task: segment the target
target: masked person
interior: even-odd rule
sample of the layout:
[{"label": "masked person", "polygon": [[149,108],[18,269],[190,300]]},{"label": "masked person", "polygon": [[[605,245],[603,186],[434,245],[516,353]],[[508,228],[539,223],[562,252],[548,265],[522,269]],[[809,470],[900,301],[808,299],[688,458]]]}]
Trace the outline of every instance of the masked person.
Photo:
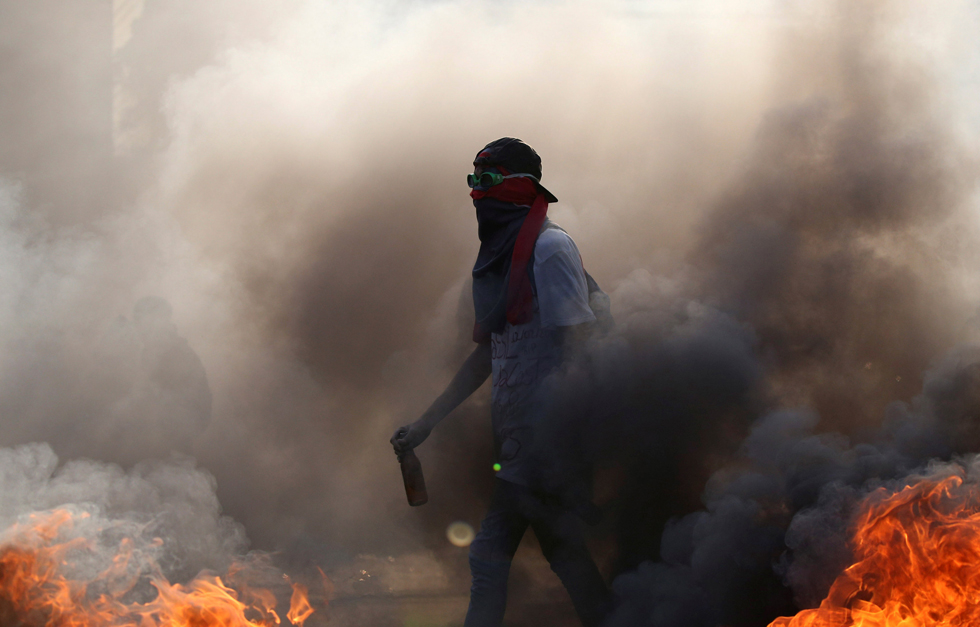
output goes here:
[{"label": "masked person", "polygon": [[477,345],[445,391],[416,422],[398,429],[390,440],[398,456],[422,443],[436,425],[492,375],[491,414],[495,447],[495,488],[490,508],[470,549],[472,589],[465,627],[498,627],[503,621],[510,563],[528,526],[534,530],[546,558],[567,589],[584,626],[598,626],[610,606],[610,593],[584,543],[581,517],[559,495],[540,487],[533,460],[535,425],[548,403],[547,376],[557,370],[595,324],[597,318],[590,306],[590,293],[598,289],[585,271],[578,249],[570,236],[547,218],[548,204],[558,199],[541,185],[541,159],[531,147],[517,138],[502,138],[487,145],[474,159],[474,172],[466,177],[476,210],[481,245],[473,271],[473,298],[476,315],[473,338]]}]

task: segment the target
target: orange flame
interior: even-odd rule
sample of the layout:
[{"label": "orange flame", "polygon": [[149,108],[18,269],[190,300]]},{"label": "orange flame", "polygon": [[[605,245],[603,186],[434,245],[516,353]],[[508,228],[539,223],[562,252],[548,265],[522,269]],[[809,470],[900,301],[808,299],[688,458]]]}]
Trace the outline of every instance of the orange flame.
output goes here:
[{"label": "orange flame", "polygon": [[837,578],[819,608],[802,611],[794,617],[777,619],[769,627],[907,627],[980,625],[980,485],[965,482],[959,475],[939,480],[925,479],[889,496],[883,487],[865,499],[853,533],[852,541],[856,562]]},{"label": "orange flame", "polygon": [[308,590],[306,586],[296,583],[292,584],[293,591],[290,602],[290,609],[287,615],[288,620],[297,625],[302,625],[305,621],[314,611],[309,602],[308,597]]},{"label": "orange flame", "polygon": [[[150,569],[149,582],[156,590],[156,598],[144,604],[125,600],[142,577],[129,566],[134,554],[131,540],[122,540],[109,568],[89,579],[77,579],[64,574],[72,568],[74,558],[94,550],[93,543],[83,537],[57,542],[63,531],[72,527],[77,517],[64,509],[47,513],[31,515],[28,524],[18,524],[8,531],[0,550],[0,623],[42,627],[272,627],[280,625],[275,596],[269,590],[244,587],[239,592],[228,586],[217,576],[203,574],[184,585],[169,583],[157,567]],[[299,627],[313,612],[305,596],[294,588],[292,607],[287,617]]]}]

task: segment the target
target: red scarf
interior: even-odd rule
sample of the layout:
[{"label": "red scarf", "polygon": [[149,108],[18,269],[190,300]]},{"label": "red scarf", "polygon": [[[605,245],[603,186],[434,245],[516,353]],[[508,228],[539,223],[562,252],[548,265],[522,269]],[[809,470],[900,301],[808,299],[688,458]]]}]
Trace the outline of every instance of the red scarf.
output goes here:
[{"label": "red scarf", "polygon": [[[531,207],[515,240],[508,282],[507,303],[507,321],[514,326],[530,322],[533,316],[533,290],[527,269],[531,259],[537,238],[547,216],[548,202],[543,194],[538,191],[533,179],[526,177],[505,178],[502,183],[484,190],[473,189],[470,194],[472,198],[477,199],[488,197],[502,201]],[[474,340],[480,342],[488,339],[488,335],[477,326],[474,330]],[[508,174],[503,168],[499,168],[503,173]]]}]

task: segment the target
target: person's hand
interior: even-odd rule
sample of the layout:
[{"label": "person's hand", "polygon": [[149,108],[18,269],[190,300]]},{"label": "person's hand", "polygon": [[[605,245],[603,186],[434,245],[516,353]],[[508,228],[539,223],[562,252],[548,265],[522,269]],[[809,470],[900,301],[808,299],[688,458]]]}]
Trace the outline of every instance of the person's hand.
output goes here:
[{"label": "person's hand", "polygon": [[396,430],[390,440],[397,457],[401,460],[402,455],[418,446],[429,436],[431,429],[420,420],[408,425],[400,427]]}]

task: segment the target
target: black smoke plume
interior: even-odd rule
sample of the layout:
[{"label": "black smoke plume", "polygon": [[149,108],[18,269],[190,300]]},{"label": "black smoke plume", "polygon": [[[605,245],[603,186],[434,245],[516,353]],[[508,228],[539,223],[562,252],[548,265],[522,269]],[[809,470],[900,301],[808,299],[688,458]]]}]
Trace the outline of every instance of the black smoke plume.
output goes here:
[{"label": "black smoke plume", "polygon": [[[973,232],[962,212],[973,189],[973,162],[936,110],[934,78],[879,54],[894,25],[879,5],[863,4],[840,8],[845,24],[826,43],[836,47],[834,90],[767,112],[738,173],[712,204],[690,253],[689,308],[709,309],[730,322],[717,330],[702,326],[690,344],[677,344],[689,318],[675,315],[666,333],[656,328],[634,335],[636,313],[627,309],[627,323],[555,384],[571,402],[558,408],[550,424],[557,434],[570,427],[566,457],[622,466],[630,477],[611,510],[618,522],[618,566],[628,568],[614,583],[620,603],[610,625],[757,625],[820,602],[834,579],[849,563],[848,530],[857,502],[875,486],[912,481],[930,461],[976,452],[976,348],[955,346],[971,339],[969,299],[962,295],[944,246],[956,229]],[[702,495],[705,510],[668,518],[671,509],[690,507],[690,483],[702,480],[692,463],[719,464]],[[751,424],[749,435],[727,463],[718,442],[730,445]]]}]

